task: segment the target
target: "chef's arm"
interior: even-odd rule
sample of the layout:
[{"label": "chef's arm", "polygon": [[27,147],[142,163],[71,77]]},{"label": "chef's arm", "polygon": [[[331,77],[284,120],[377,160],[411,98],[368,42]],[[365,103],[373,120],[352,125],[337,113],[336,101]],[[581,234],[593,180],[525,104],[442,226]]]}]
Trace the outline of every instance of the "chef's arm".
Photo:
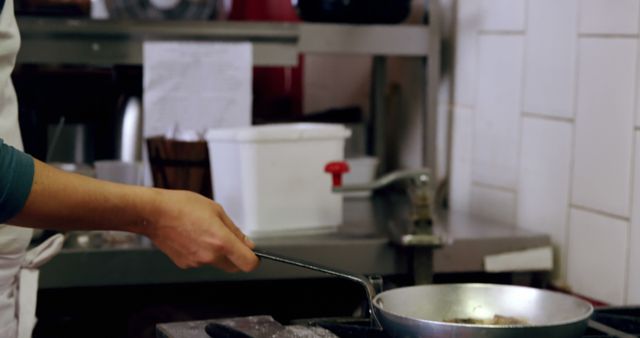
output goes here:
[{"label": "chef's arm", "polygon": [[250,271],[257,266],[258,260],[251,250],[254,245],[233,223],[220,205],[195,193],[124,185],[102,181],[59,170],[34,159],[34,170],[32,187],[22,210],[7,223],[22,226],[63,230],[120,230],[141,234],[147,236],[180,267],[185,268],[206,265],[213,265],[228,271]]}]

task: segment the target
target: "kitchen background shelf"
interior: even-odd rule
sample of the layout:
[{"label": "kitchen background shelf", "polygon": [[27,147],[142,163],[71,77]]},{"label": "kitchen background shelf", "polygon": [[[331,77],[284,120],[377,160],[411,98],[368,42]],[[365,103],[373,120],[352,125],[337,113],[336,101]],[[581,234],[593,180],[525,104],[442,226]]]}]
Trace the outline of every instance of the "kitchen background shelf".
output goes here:
[{"label": "kitchen background shelf", "polygon": [[18,58],[18,63],[85,64],[100,65],[134,65],[142,63],[142,43],[146,40],[223,41],[251,41],[254,46],[254,64],[260,66],[290,66],[298,63],[297,53],[353,54],[383,56],[426,57],[428,52],[429,28],[423,25],[351,25],[333,24],[241,22],[191,22],[177,21],[173,22],[70,19],[18,17],[22,38],[22,46]]},{"label": "kitchen background shelf", "polygon": [[[141,245],[128,248],[118,248],[106,246],[92,249],[68,247],[41,268],[40,289],[53,289],[81,287],[124,286],[183,283],[275,280],[328,277],[322,274],[272,262],[263,262],[257,271],[246,274],[229,274],[210,267],[186,270],[179,269],[162,252],[147,245]],[[258,247],[267,251],[298,258],[355,273],[369,275],[392,276],[410,273],[407,258],[408,249],[391,244],[387,233],[389,224],[401,224],[406,204],[398,200],[373,202],[369,199],[346,199],[344,212],[345,222],[336,233],[323,235],[256,239]],[[548,235],[536,233],[506,225],[482,220],[465,214],[450,213],[439,217],[434,230],[447,239],[447,245],[434,251],[433,271],[438,274],[485,273],[484,257],[499,254],[550,246],[550,239]],[[526,284],[533,274],[547,271],[524,270],[505,270]]]},{"label": "kitchen background shelf", "polygon": [[[366,123],[371,139],[368,145],[367,154],[380,158],[380,172],[388,172],[391,168],[387,164],[385,129],[385,93],[388,87],[387,57],[407,57],[420,60],[419,73],[425,74],[423,79],[412,84],[420,87],[424,95],[419,106],[422,111],[420,119],[425,148],[421,154],[423,166],[432,168],[436,177],[441,181],[446,175],[445,166],[435,163],[444,159],[436,156],[438,140],[437,94],[440,75],[439,48],[440,41],[436,14],[430,18],[432,26],[415,24],[407,25],[368,25],[219,21],[210,22],[198,21],[136,21],[51,18],[22,16],[18,18],[22,39],[22,45],[17,60],[17,64],[85,65],[105,66],[120,65],[140,65],[143,59],[142,45],[145,40],[223,41],[248,41],[253,43],[253,62],[255,66],[295,66],[299,61],[300,53],[344,55],[373,55],[371,74],[370,110]],[[432,2],[430,6],[437,6],[437,2]],[[432,8],[432,13],[438,12]]]}]

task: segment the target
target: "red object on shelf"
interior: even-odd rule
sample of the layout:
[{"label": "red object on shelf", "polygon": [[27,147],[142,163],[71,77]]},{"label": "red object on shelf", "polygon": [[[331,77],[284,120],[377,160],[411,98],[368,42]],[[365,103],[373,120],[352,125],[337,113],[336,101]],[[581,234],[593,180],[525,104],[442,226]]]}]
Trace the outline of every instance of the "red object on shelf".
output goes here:
[{"label": "red object on shelf", "polygon": [[272,21],[295,22],[299,21],[296,11],[292,5],[291,0],[234,0],[232,6],[228,19],[233,20]]},{"label": "red object on shelf", "polygon": [[348,164],[344,161],[337,161],[328,163],[325,167],[325,172],[332,174],[332,187],[338,187],[342,186],[342,175],[350,171]]},{"label": "red object on shelf", "polygon": [[[253,78],[254,99],[253,106],[253,113],[254,119],[267,121],[288,120],[302,115],[303,83],[302,79],[303,73],[303,57],[299,55],[297,67],[254,67]],[[229,20],[248,21],[261,21],[296,22],[300,20],[290,0],[234,0],[229,16]]]}]

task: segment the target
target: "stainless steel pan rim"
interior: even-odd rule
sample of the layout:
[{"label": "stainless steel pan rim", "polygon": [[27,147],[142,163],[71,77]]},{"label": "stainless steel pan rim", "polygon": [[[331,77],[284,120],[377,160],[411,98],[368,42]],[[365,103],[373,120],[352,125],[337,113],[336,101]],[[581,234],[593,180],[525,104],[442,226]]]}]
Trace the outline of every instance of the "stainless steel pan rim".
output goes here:
[{"label": "stainless steel pan rim", "polygon": [[[535,328],[554,327],[573,324],[583,321],[587,321],[593,313],[594,309],[590,303],[572,296],[557,292],[521,286],[477,283],[469,283],[467,284],[444,284],[424,285],[405,287],[385,291],[375,296],[372,301],[372,305],[380,312],[387,316],[407,321],[415,321],[426,324],[453,328],[468,327],[466,328],[501,329],[505,328],[516,329],[521,328],[526,329]],[[551,297],[556,297],[564,300],[568,302],[572,301],[580,304],[586,310],[580,315],[566,320],[549,322],[535,324],[515,325],[499,325],[477,324],[453,323],[446,322],[441,320],[425,319],[404,315],[385,309],[382,303],[382,298],[398,293],[406,292],[412,289],[437,288],[448,289],[452,287],[481,288],[513,289],[519,289],[534,292]],[[501,314],[505,316],[510,314]]]}]

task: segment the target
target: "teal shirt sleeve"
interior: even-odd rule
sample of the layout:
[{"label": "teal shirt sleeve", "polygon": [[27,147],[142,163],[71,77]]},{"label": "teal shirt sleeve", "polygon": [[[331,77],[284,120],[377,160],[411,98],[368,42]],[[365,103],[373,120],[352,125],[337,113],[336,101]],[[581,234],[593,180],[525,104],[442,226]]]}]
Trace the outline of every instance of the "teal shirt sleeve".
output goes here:
[{"label": "teal shirt sleeve", "polygon": [[20,212],[24,206],[30,193],[33,182],[34,172],[34,162],[32,157],[6,144],[0,138],[0,223],[3,223],[12,218]]}]

